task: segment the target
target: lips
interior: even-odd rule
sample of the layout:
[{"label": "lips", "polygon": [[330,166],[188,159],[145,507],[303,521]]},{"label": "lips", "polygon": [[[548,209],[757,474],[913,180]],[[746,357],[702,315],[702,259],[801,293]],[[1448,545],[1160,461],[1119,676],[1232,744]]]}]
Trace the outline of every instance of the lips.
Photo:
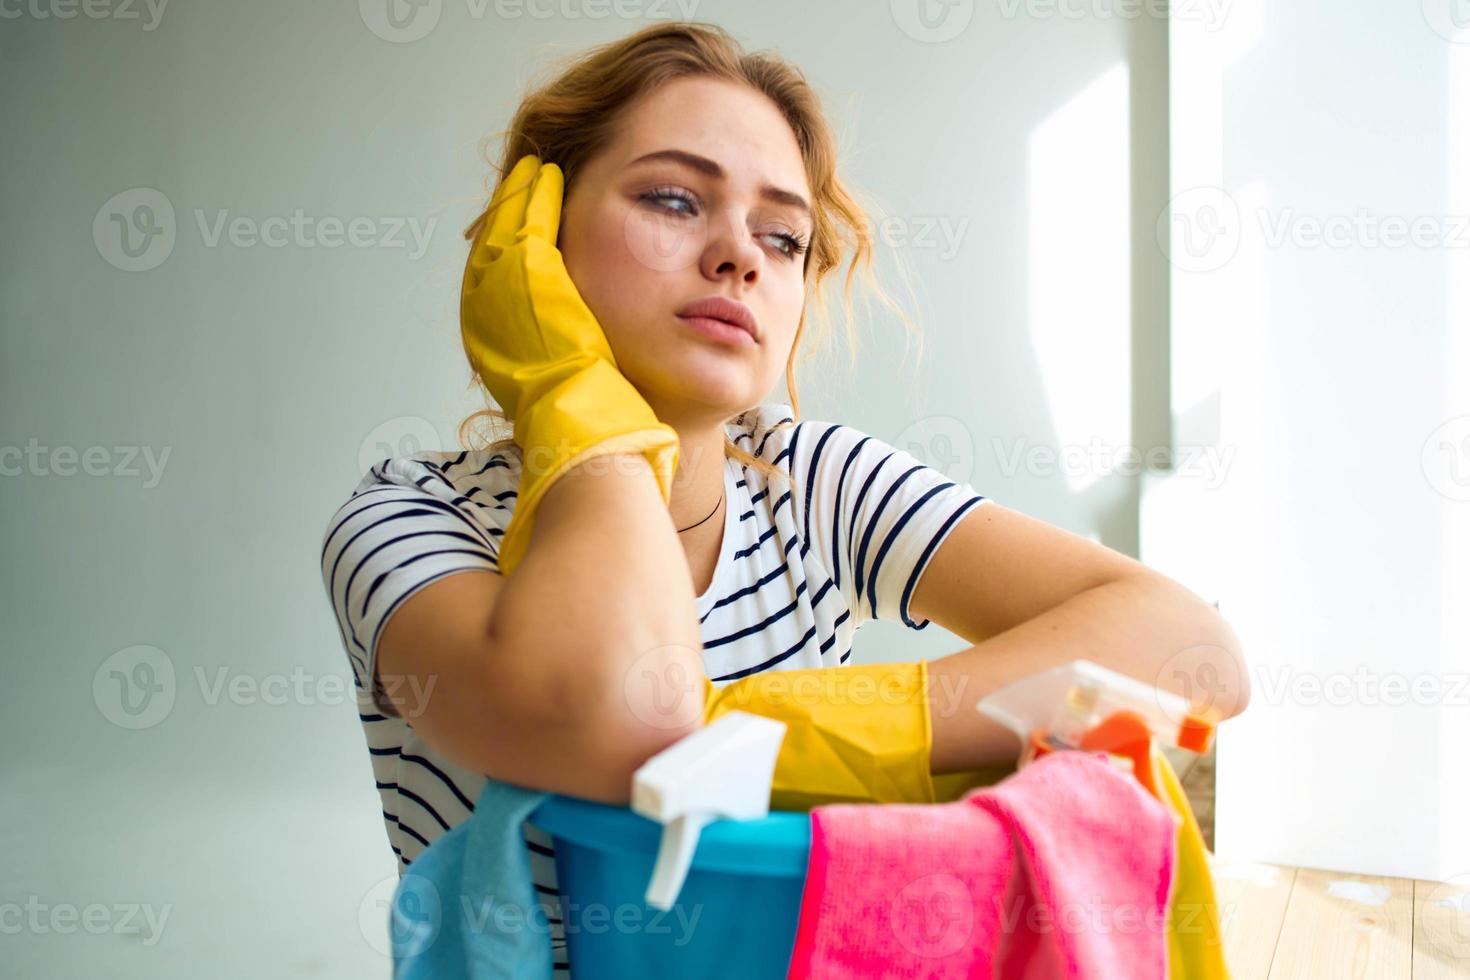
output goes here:
[{"label": "lips", "polygon": [[676,315],[686,318],[701,317],[722,321],[745,331],[756,341],[760,341],[760,333],[756,319],[751,311],[745,304],[720,296],[711,296],[692,302],[678,311]]}]

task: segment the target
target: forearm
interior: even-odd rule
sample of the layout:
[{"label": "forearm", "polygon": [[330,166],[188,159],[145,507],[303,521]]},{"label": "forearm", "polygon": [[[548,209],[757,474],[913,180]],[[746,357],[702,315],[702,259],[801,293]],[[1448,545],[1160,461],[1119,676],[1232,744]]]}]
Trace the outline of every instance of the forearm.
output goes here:
[{"label": "forearm", "polygon": [[1121,578],[1079,593],[1042,614],[971,647],[929,663],[929,699],[933,729],[932,772],[945,773],[1015,762],[1021,747],[1016,735],[974,710],[980,698],[1019,679],[1081,658],[1194,701],[1205,697],[1227,717],[1243,710],[1250,693],[1239,641],[1230,625],[1211,607],[1188,590],[1164,577],[1150,574]]},{"label": "forearm", "polygon": [[506,648],[524,651],[520,670],[539,672],[566,697],[569,717],[585,717],[589,730],[618,744],[631,764],[648,757],[699,723],[692,698],[675,711],[667,690],[656,690],[647,678],[681,679],[691,692],[702,675],[702,641],[687,560],[680,545],[651,467],[641,455],[617,454],[595,458],[572,469],[549,489],[540,506],[525,558],[506,582],[491,629],[502,636],[524,638],[526,642],[508,642]]}]

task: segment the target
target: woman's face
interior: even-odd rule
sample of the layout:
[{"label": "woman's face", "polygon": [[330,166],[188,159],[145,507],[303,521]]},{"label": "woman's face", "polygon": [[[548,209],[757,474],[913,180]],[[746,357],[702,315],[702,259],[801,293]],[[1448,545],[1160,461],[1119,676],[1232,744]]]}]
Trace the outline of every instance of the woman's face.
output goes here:
[{"label": "woman's face", "polygon": [[[603,329],[620,369],[665,423],[713,424],[759,403],[779,380],[790,353],[804,303],[803,246],[811,238],[810,192],[795,135],[772,102],[747,87],[715,79],[694,77],[667,82],[628,107],[613,140],[575,174],[564,198],[558,244],[574,284]],[[755,338],[739,344],[708,335],[681,313],[690,303],[712,296],[744,303],[755,319]]]}]

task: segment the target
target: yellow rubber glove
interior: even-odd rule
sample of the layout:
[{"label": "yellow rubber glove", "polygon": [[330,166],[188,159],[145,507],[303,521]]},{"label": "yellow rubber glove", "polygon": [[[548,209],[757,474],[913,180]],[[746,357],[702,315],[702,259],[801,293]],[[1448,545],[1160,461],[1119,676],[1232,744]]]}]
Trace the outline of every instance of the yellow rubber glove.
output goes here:
[{"label": "yellow rubber glove", "polygon": [[509,575],[525,555],[537,507],[549,487],[572,467],[597,456],[621,452],[644,454],[651,465],[666,504],[669,499],[680,448],[675,430],[660,422],[646,401],[618,369],[603,330],[575,288],[556,246],[564,187],[561,168],[527,154],[503,180],[492,198],[492,211],[467,260],[461,295],[462,341],[473,368],[514,426],[514,439],[522,450],[522,470],[515,509],[499,549],[500,574]]},{"label": "yellow rubber glove", "polygon": [[706,677],[704,720],[706,725],[731,711],[743,711],[784,722],[788,727],[776,761],[770,805],[773,810],[804,811],[826,803],[894,802],[935,803],[935,787],[930,772],[932,733],[927,687],[927,661],[773,671],[750,675],[717,689]]},{"label": "yellow rubber glove", "polygon": [[1174,884],[1170,902],[1168,933],[1169,951],[1169,975],[1172,980],[1229,980],[1219,919],[1219,912],[1206,850],[1202,835],[1187,798],[1166,756],[1155,744],[1151,750],[1155,786],[1159,787],[1160,798],[1180,820],[1177,833]]}]

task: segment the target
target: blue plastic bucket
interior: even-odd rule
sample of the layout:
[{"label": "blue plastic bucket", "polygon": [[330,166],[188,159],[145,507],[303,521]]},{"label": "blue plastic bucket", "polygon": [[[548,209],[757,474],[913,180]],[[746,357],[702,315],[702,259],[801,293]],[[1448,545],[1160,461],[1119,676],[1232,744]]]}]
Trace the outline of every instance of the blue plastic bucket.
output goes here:
[{"label": "blue plastic bucket", "polygon": [[663,826],[628,809],[557,795],[542,803],[527,821],[553,836],[558,885],[562,895],[569,960],[574,975],[621,976],[682,976],[722,980],[777,980],[786,976],[795,941],[810,846],[810,813],[778,812],[750,821],[717,820],[703,828],[688,875],[673,908],[663,912],[644,902],[663,831]]}]

